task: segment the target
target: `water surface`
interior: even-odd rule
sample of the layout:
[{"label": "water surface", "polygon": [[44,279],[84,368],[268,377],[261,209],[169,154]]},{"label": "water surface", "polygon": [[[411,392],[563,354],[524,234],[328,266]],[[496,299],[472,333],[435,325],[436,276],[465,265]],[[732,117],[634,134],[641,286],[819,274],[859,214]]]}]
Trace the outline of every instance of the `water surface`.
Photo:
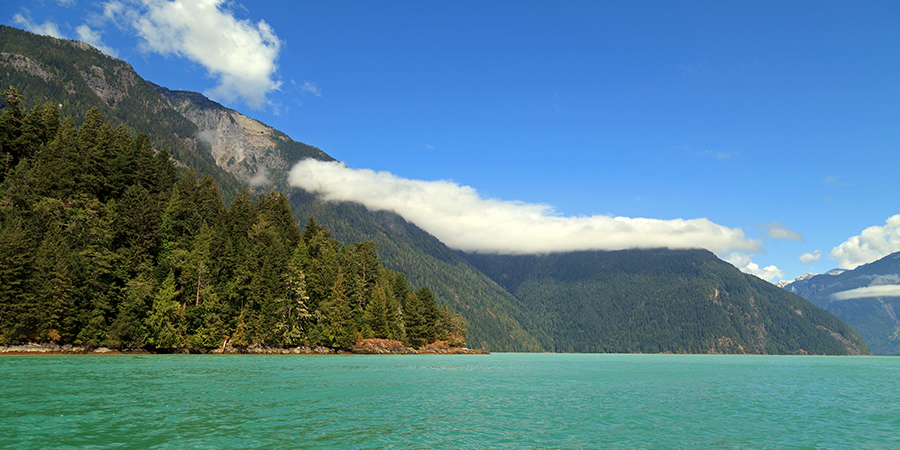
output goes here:
[{"label": "water surface", "polygon": [[0,356],[0,448],[600,448],[900,448],[900,358],[886,357],[552,354],[322,356],[310,355],[144,355]]}]

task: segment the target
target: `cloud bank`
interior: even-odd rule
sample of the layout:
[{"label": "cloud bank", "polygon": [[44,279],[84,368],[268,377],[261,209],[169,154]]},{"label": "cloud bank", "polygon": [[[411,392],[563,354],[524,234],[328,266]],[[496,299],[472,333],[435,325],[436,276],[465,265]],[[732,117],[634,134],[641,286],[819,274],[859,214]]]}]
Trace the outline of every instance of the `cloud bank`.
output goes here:
[{"label": "cloud bank", "polygon": [[[386,172],[377,172],[367,169],[352,169],[340,162],[325,162],[307,159],[294,166],[289,175],[290,184],[318,194],[326,201],[351,201],[360,203],[373,210],[393,211],[437,237],[451,248],[471,252],[515,254],[544,253],[583,250],[614,250],[634,248],[671,248],[675,249],[704,248],[719,254],[745,255],[760,251],[760,241],[747,238],[741,229],[724,227],[704,218],[667,220],[603,216],[577,217],[561,217],[548,205],[482,198],[475,189],[448,181],[425,181],[405,179]],[[757,268],[762,274],[768,269]]]},{"label": "cloud bank", "polygon": [[268,93],[279,88],[280,82],[275,79],[277,60],[281,44],[273,29],[263,20],[254,24],[247,20],[238,20],[224,5],[230,4],[223,0],[124,0],[104,3],[104,16],[123,28],[133,30],[141,40],[141,50],[162,55],[183,57],[203,66],[219,85],[205,93],[208,97],[226,101],[240,100],[256,110],[266,104]]},{"label": "cloud bank", "polygon": [[854,236],[833,249],[829,254],[829,258],[837,262],[841,268],[851,270],[861,265],[869,263],[895,252],[900,251],[900,213],[887,219],[884,226],[874,226],[864,229],[860,235]]},{"label": "cloud bank", "polygon": [[900,297],[900,286],[896,285],[883,285],[879,286],[873,286],[858,288],[836,293],[831,295],[831,299],[838,301],[862,298],[883,297]]}]

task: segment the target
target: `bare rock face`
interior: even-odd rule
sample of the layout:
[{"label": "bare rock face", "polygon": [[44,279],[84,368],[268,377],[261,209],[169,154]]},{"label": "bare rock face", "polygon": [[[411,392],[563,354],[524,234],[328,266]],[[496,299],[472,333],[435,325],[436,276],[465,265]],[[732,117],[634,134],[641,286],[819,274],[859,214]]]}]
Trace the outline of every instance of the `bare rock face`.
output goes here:
[{"label": "bare rock face", "polygon": [[128,90],[135,85],[136,74],[130,66],[126,65],[117,65],[112,69],[112,73],[108,73],[102,68],[95,65],[81,69],[80,74],[90,89],[108,105],[113,108],[128,95]]},{"label": "bare rock face", "polygon": [[268,181],[265,176],[270,169],[282,170],[289,164],[277,149],[278,140],[287,138],[278,134],[273,128],[210,100],[201,94],[187,91],[174,91],[158,86],[154,86],[177,112],[196,125],[200,129],[195,137],[196,141],[207,144],[217,165],[253,186],[265,185]]},{"label": "bare rock face", "polygon": [[0,67],[6,67],[11,68],[17,71],[23,72],[23,71],[40,78],[45,82],[50,82],[53,78],[54,75],[44,69],[40,62],[22,55],[0,52]]},{"label": "bare rock face", "polygon": [[184,109],[174,105],[188,120],[197,124],[200,129],[197,138],[210,145],[212,155],[219,166],[243,179],[249,179],[263,167],[281,167],[287,163],[275,153],[276,143],[272,137],[273,129],[257,121],[232,110],[196,109]]}]

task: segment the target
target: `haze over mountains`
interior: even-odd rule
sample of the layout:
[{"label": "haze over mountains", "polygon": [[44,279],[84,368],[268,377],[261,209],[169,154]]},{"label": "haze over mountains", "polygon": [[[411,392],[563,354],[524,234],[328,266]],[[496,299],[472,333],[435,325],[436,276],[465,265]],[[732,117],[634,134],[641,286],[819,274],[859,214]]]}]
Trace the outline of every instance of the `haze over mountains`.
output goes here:
[{"label": "haze over mountains", "polygon": [[[451,183],[420,183],[373,171],[348,169],[321,150],[295,141],[274,129],[194,93],[172,90],[143,81],[128,65],[82,44],[53,39],[2,27],[0,82],[20,89],[28,106],[51,100],[62,105],[62,116],[83,117],[86,108],[97,107],[106,118],[151,134],[156,145],[168,147],[178,161],[215,176],[227,200],[245,183],[260,193],[274,188],[288,195],[295,217],[303,224],[310,216],[344,242],[372,240],[385,266],[406,273],[411,284],[428,286],[442,302],[469,322],[469,345],[504,351],[597,351],[866,354],[869,350],[850,327],[806,301],[740,271],[705,251],[687,250],[695,247],[754,250],[759,245],[738,229],[722,227],[704,219],[681,221],[596,217],[559,221],[544,207],[481,199],[474,190]],[[613,245],[646,249],[614,252],[565,252],[581,248],[596,233],[605,234]],[[519,214],[539,216],[537,228],[522,235],[505,218]],[[557,253],[547,257],[461,254],[451,249],[511,253]],[[525,236],[546,235],[543,241],[527,242]],[[673,247],[685,250],[650,250],[658,247]],[[464,237],[457,234],[461,227],[469,231]],[[391,202],[398,195],[405,202]]]}]

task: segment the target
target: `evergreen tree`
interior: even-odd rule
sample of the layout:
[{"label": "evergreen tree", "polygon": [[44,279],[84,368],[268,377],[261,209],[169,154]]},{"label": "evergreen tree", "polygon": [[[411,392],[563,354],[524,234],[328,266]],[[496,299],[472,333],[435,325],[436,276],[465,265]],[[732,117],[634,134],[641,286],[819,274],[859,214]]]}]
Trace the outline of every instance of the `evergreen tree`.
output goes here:
[{"label": "evergreen tree", "polygon": [[185,340],[183,335],[182,310],[176,299],[178,295],[176,288],[174,273],[170,272],[159,287],[154,296],[151,310],[146,320],[148,335],[146,339],[147,344],[158,349],[172,349],[181,347],[185,345]]},{"label": "evergreen tree", "polygon": [[16,92],[7,92],[7,107],[0,119],[0,143],[6,161],[0,186],[0,343],[41,341],[134,348],[174,349],[186,346],[211,348],[230,342],[237,347],[258,344],[289,346],[303,344],[347,348],[361,337],[390,338],[408,342],[406,328],[417,347],[437,337],[439,315],[431,291],[412,292],[404,276],[381,267],[373,242],[345,246],[311,218],[301,234],[285,196],[274,192],[255,198],[245,188],[226,209],[214,179],[188,168],[179,177],[166,150],[155,152],[147,135],[132,137],[123,125],[113,129],[96,109],[89,111],[80,129],[70,117],[60,123],[57,107],[48,104],[24,114]]},{"label": "evergreen tree", "polygon": [[334,286],[332,288],[329,298],[324,306],[324,316],[325,324],[323,334],[326,344],[332,347],[339,348],[345,348],[350,346],[356,341],[356,330],[351,315],[350,307],[347,300],[344,283],[345,283],[345,276],[343,272],[339,272],[336,277]]},{"label": "evergreen tree", "polygon": [[35,255],[34,268],[30,282],[35,290],[35,298],[38,304],[35,312],[40,315],[40,324],[36,332],[43,340],[71,342],[77,334],[75,327],[76,307],[73,292],[75,288],[73,277],[71,272],[70,251],[63,236],[58,231],[45,236]]}]

